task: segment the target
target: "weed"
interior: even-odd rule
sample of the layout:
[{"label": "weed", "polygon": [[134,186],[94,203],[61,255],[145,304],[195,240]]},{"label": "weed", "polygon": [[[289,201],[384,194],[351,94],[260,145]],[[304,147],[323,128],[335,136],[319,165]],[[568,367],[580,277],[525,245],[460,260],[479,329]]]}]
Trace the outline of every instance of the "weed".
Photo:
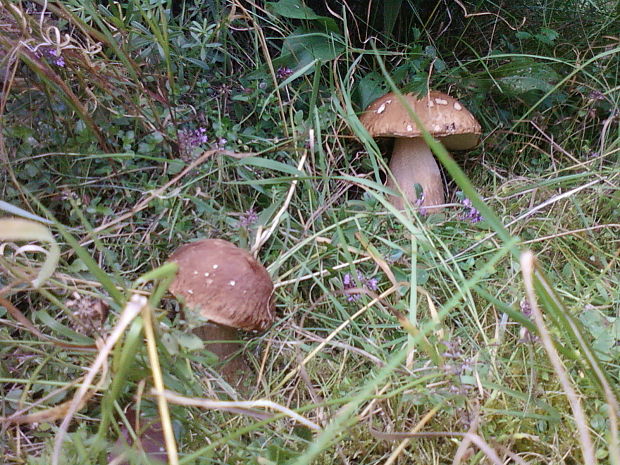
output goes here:
[{"label": "weed", "polygon": [[[125,2],[0,2],[0,164],[0,208],[9,215],[37,221],[37,234],[0,226],[0,379],[2,419],[0,441],[6,463],[102,463],[129,443],[145,431],[148,448],[132,447],[127,463],[146,463],[153,437],[166,449],[169,463],[307,464],[312,463],[620,463],[618,416],[620,283],[618,278],[619,154],[618,12],[614,2],[445,2],[423,9],[414,1],[370,2],[368,11],[350,0],[335,9],[296,0],[265,2],[176,2],[133,0]],[[278,321],[269,332],[246,336],[243,353],[255,374],[248,387],[231,387],[219,371],[219,361],[189,329],[166,290],[175,270],[165,260],[182,242],[205,237],[222,238],[253,251],[274,279]],[[451,154],[427,137],[447,180],[447,205],[441,213],[397,210],[388,202],[386,142],[370,138],[356,117],[372,100],[391,90],[423,93],[430,89],[446,91],[464,103],[484,127],[481,145],[465,155]],[[359,15],[371,10],[380,20]]]}]

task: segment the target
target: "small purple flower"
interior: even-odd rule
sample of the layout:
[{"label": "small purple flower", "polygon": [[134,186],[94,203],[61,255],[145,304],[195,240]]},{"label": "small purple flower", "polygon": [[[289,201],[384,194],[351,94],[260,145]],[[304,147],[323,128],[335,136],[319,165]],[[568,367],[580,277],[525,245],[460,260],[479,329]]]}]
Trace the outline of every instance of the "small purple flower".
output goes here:
[{"label": "small purple flower", "polygon": [[473,358],[467,357],[462,349],[463,343],[460,338],[456,337],[442,342],[445,347],[445,351],[442,354],[446,362],[443,368],[447,374],[459,376],[465,374],[464,373],[473,369],[475,364]]},{"label": "small purple flower", "polygon": [[588,94],[588,98],[592,99],[593,100],[601,100],[605,99],[605,94],[598,90],[593,90]]},{"label": "small purple flower", "polygon": [[192,143],[196,146],[204,144],[208,142],[208,137],[206,134],[206,129],[202,127],[197,128],[199,129],[194,130],[192,136],[193,136]]},{"label": "small purple flower", "polygon": [[240,215],[239,226],[242,227],[247,228],[257,222],[259,218],[257,213],[254,209],[253,207]]},{"label": "small purple flower", "polygon": [[208,137],[206,134],[206,129],[202,127],[197,128],[199,129],[192,130],[186,129],[179,131],[179,142],[180,150],[184,157],[190,157],[193,149],[199,146],[208,142]]},{"label": "small purple flower", "polygon": [[52,58],[52,61],[56,66],[63,67],[65,66],[65,62],[63,57],[62,56],[60,51],[53,48],[47,50],[47,54]]},{"label": "small purple flower", "polygon": [[470,199],[466,198],[461,202],[468,210],[461,216],[462,220],[468,221],[472,223],[476,223],[482,221],[484,217],[480,213],[472,204]]},{"label": "small purple flower", "polygon": [[[359,271],[357,271],[358,280],[362,286],[372,291],[376,291],[378,288],[378,282],[377,278],[368,278]],[[356,284],[350,274],[346,273],[343,277],[343,286],[344,290],[347,290],[356,288]],[[349,302],[359,300],[360,294],[352,294],[354,293],[348,295],[347,299]]]},{"label": "small purple flower", "polygon": [[293,74],[293,72],[290,68],[286,67],[279,67],[276,72],[276,77],[281,80],[288,78],[289,76]]},{"label": "small purple flower", "polygon": [[364,278],[366,279],[365,283],[364,283],[367,288],[373,291],[376,291],[378,288],[378,279],[376,278],[369,278],[371,279]]},{"label": "small purple flower", "polygon": [[43,46],[33,52],[38,58],[42,58],[46,57],[55,65],[61,67],[65,67],[65,62],[62,56],[62,51],[47,46]]}]

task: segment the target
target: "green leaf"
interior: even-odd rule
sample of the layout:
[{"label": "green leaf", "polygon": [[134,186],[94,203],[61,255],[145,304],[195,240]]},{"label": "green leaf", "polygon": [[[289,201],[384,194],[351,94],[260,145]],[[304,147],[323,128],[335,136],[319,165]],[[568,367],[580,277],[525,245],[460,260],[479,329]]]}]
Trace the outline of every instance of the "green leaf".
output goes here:
[{"label": "green leaf", "polygon": [[168,173],[172,175],[179,173],[185,166],[185,163],[181,160],[175,159],[169,160]]},{"label": "green leaf", "polygon": [[549,64],[539,63],[528,57],[521,57],[513,59],[510,63],[501,65],[491,72],[504,93],[518,95],[533,91],[550,92],[555,88],[555,84],[560,80],[559,76]]},{"label": "green leaf", "polygon": [[185,333],[178,331],[180,332],[175,332],[175,337],[179,345],[189,351],[203,350],[204,346],[204,343],[199,337],[194,334],[190,333]]},{"label": "green leaf", "polygon": [[283,44],[282,51],[283,56],[289,56],[292,61],[294,67],[301,67],[310,63],[314,60],[327,61],[331,61],[340,55],[344,50],[342,39],[339,35],[332,33],[328,34],[324,33],[320,33],[306,28],[297,28],[290,36],[286,38]]},{"label": "green leaf", "polygon": [[554,30],[549,28],[543,27],[538,35],[536,33],[536,38],[541,42],[545,43],[551,46],[559,36],[558,32]]},{"label": "green leaf", "polygon": [[275,171],[279,171],[285,173],[295,176],[305,177],[306,174],[296,169],[296,168],[277,161],[258,157],[249,157],[239,161],[239,165],[249,165],[267,169]]},{"label": "green leaf", "polygon": [[497,80],[503,91],[516,94],[521,94],[536,90],[546,92],[550,91],[553,87],[553,85],[543,80],[534,77],[522,76],[513,76],[509,77],[503,78]]},{"label": "green leaf", "polygon": [[363,77],[359,82],[356,91],[356,97],[359,103],[359,107],[362,109],[366,108],[369,104],[377,98],[385,94],[386,92],[384,80],[380,74],[376,72],[370,72]]},{"label": "green leaf", "polygon": [[318,15],[311,9],[305,5],[299,0],[281,0],[278,2],[267,2],[266,4],[268,9],[275,14],[285,18],[300,19],[313,20],[322,19],[323,17]]},{"label": "green leaf", "polygon": [[69,266],[69,270],[74,273],[80,273],[78,272],[88,271],[88,267],[80,258],[76,258]]},{"label": "green leaf", "polygon": [[515,35],[517,39],[524,40],[531,38],[532,36],[533,35],[528,32],[524,31],[517,31]]}]

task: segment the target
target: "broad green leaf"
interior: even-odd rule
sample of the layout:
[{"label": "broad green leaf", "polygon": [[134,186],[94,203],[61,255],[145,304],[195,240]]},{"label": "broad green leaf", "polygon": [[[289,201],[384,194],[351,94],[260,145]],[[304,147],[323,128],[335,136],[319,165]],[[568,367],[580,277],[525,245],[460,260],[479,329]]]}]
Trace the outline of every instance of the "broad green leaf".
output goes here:
[{"label": "broad green leaf", "polygon": [[378,72],[370,72],[359,80],[356,91],[356,97],[359,103],[361,110],[365,108],[373,101],[386,93],[384,81],[383,77]]},{"label": "broad green leaf", "polygon": [[282,49],[282,56],[290,55],[292,61],[293,67],[299,68],[308,64],[315,60],[324,61],[331,61],[340,55],[344,50],[344,46],[342,42],[342,38],[335,34],[331,34],[321,33],[304,28],[298,28],[290,36],[285,39]]},{"label": "broad green leaf", "polygon": [[266,4],[268,9],[273,13],[282,17],[287,18],[297,19],[316,20],[324,18],[318,15],[310,8],[305,5],[299,0],[281,0],[278,2],[267,2]]},{"label": "broad green leaf", "polygon": [[534,77],[524,76],[509,76],[511,77],[501,78],[497,80],[503,90],[510,93],[521,94],[535,90],[546,92],[550,91],[554,86],[546,81]]}]

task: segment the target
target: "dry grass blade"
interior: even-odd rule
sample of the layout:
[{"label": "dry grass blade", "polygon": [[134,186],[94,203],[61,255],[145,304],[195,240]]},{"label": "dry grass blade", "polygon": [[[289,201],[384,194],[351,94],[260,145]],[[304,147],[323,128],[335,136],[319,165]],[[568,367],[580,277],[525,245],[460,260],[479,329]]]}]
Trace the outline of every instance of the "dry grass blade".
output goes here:
[{"label": "dry grass blade", "polygon": [[19,241],[43,241],[49,243],[49,249],[46,253],[47,257],[36,278],[32,280],[32,285],[36,288],[40,287],[55,271],[60,255],[60,249],[50,230],[45,226],[34,221],[18,218],[2,218],[0,221],[0,240]]},{"label": "dry grass blade", "polygon": [[[280,223],[282,217],[288,208],[297,186],[299,180],[295,179],[292,182],[288,193],[282,206],[273,219],[270,227],[266,231],[258,233],[255,243],[252,247],[251,253],[256,258],[261,248],[274,233]],[[307,151],[301,158],[297,166],[297,171],[302,171],[307,158]],[[311,132],[311,138],[312,136],[312,130]]]},{"label": "dry grass blade", "polygon": [[593,443],[589,431],[588,421],[579,396],[575,390],[552,339],[550,332],[548,330],[541,311],[538,306],[537,299],[534,287],[534,276],[536,264],[534,254],[530,251],[526,251],[521,254],[521,259],[520,259],[527,299],[532,310],[532,314],[545,350],[570,404],[574,417],[575,423],[579,433],[579,439],[583,457],[584,463],[594,465],[598,463]]},{"label": "dry grass blade", "polygon": [[[163,378],[158,356],[152,317],[152,309],[147,305],[143,305],[142,312],[144,323],[144,328],[147,344],[147,350],[152,374],[156,392],[161,393],[164,388]],[[171,465],[178,465],[179,462],[177,448],[171,423],[169,409],[165,397],[161,395],[157,395],[157,400],[169,463]]]},{"label": "dry grass blade", "polygon": [[153,395],[162,395],[168,401],[179,405],[192,406],[207,409],[211,409],[231,411],[231,409],[235,409],[233,411],[251,416],[255,416],[255,412],[251,409],[262,408],[272,409],[315,431],[323,431],[320,426],[288,408],[274,402],[268,400],[240,401],[225,401],[195,398],[186,397],[170,391],[164,391],[163,393],[153,390]]},{"label": "dry grass blade", "polygon": [[58,430],[55,441],[51,464],[54,465],[59,465],[62,450],[62,446],[69,426],[73,417],[83,403],[84,399],[87,395],[88,390],[95,377],[102,367],[106,364],[107,358],[114,347],[132,321],[143,309],[147,304],[147,299],[143,296],[137,295],[133,295],[126,305],[114,329],[103,345],[97,357],[91,366],[80,388],[75,395]]}]

